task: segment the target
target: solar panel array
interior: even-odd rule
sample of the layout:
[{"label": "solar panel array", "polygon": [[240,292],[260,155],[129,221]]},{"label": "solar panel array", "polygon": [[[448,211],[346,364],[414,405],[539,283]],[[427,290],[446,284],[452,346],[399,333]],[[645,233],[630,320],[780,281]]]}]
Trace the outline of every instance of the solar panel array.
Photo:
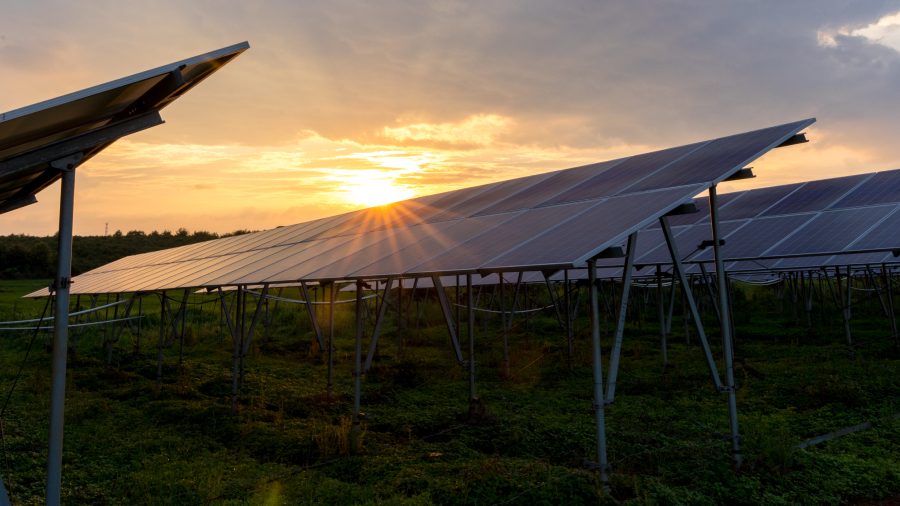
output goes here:
[{"label": "solar panel array", "polygon": [[[413,277],[493,272],[526,271],[578,267],[610,246],[621,245],[629,234],[656,221],[661,216],[716,183],[721,182],[764,153],[776,147],[816,120],[810,119],[746,133],[596,164],[412,199],[276,229],[124,258],[74,278],[72,293],[113,293],[288,282],[367,279],[391,276]],[[46,295],[45,290],[30,295]]]},{"label": "solar panel array", "polygon": [[[891,252],[900,250],[900,169],[750,190],[719,195],[721,233],[726,242],[721,248],[728,272],[765,269],[802,269],[829,266],[888,262],[898,261]],[[699,249],[703,241],[712,239],[709,219],[708,198],[697,199],[698,214],[676,216],[669,219],[680,254],[685,262],[714,262],[713,248]],[[667,264],[671,261],[658,223],[639,231],[635,265]],[[621,275],[622,259],[609,259],[597,263],[610,269],[606,274]],[[699,273],[699,266],[689,266],[686,272]],[[647,274],[648,270],[637,270],[638,274]]]}]

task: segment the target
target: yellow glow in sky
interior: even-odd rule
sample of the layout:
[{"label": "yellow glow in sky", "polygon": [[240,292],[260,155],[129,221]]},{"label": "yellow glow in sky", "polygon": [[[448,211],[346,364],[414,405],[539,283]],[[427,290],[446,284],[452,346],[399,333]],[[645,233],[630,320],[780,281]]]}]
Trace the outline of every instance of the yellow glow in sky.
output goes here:
[{"label": "yellow glow in sky", "polygon": [[393,179],[377,179],[361,176],[354,179],[353,183],[347,185],[346,191],[348,195],[348,199],[355,204],[371,207],[406,199],[413,196],[413,192],[407,188],[394,184]]}]

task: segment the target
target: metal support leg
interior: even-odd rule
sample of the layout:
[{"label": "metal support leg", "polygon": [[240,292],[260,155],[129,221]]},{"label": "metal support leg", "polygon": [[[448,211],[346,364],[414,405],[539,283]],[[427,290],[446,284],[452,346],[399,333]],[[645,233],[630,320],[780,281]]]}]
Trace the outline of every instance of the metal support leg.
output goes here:
[{"label": "metal support leg", "polygon": [[622,295],[616,317],[614,340],[611,354],[607,384],[606,401],[611,404],[614,399],[618,367],[620,356],[631,282],[634,260],[636,255],[637,241],[638,236],[636,231],[628,237],[626,262],[623,273],[622,284]]},{"label": "metal support leg", "polygon": [[72,227],[74,208],[75,167],[83,157],[79,154],[68,159],[52,162],[51,166],[61,170],[60,212],[59,217],[57,274],[54,282],[56,293],[52,351],[49,419],[49,438],[47,468],[46,504],[50,506],[59,506],[61,494],[62,450],[65,400],[66,365],[68,347],[69,287],[71,276],[72,236]]},{"label": "metal support leg", "polygon": [[657,274],[657,302],[660,330],[662,357],[663,372],[667,372],[668,363],[667,359],[666,326],[663,298],[662,275],[661,266],[657,264],[656,276]]},{"label": "metal support leg", "polygon": [[162,301],[164,301],[167,293],[163,290],[161,302],[160,323],[158,353],[157,382],[157,392],[161,392],[162,376],[163,348],[165,343],[166,325],[166,304]]},{"label": "metal support leg", "polygon": [[719,316],[721,324],[724,353],[725,357],[726,389],[728,400],[731,436],[733,458],[735,467],[740,467],[742,463],[736,401],[733,365],[733,354],[728,292],[729,288],[721,252],[721,238],[717,200],[717,189],[714,184],[709,191],[709,203],[713,240],[719,300]]},{"label": "metal support leg", "polygon": [[[329,400],[333,398],[333,365],[334,343],[334,327],[335,305],[337,294],[336,282],[332,282],[331,287],[329,309],[329,331],[328,348],[326,351],[328,363],[327,378],[327,390],[326,395]],[[361,285],[361,281],[357,281],[357,285]]]},{"label": "metal support leg", "polygon": [[570,371],[574,366],[574,342],[572,328],[572,313],[571,308],[570,285],[568,275],[568,269],[564,269],[564,293],[565,315],[565,323],[567,339],[567,364]]},{"label": "metal support leg", "polygon": [[506,302],[504,273],[500,273],[500,296],[501,318],[501,325],[503,330],[502,335],[503,367],[505,377],[509,377],[510,371],[509,367],[508,348],[508,330],[506,310]]},{"label": "metal support leg", "polygon": [[[593,408],[595,416],[597,447],[597,461],[600,478],[604,491],[608,491],[608,477],[609,469],[606,444],[605,411],[606,402],[603,395],[603,389],[600,334],[599,327],[599,305],[597,289],[596,268],[596,260],[589,260],[588,264],[590,311],[590,318],[592,342],[594,397]],[[630,254],[632,261],[634,255]]]},{"label": "metal support leg", "polygon": [[664,216],[660,218],[660,222],[667,246],[669,250],[675,272],[679,282],[684,288],[684,293],[689,311],[689,315],[694,321],[709,370],[711,378],[717,391],[723,391],[722,385],[706,336],[693,295],[691,286],[688,282],[687,277],[684,271],[679,252],[667,218]]},{"label": "metal support leg", "polygon": [[440,276],[431,276],[434,286],[450,337],[458,361],[461,366],[464,362],[462,353],[455,330],[455,326],[453,321],[454,315],[451,309],[448,301],[447,294],[440,280]]},{"label": "metal support leg", "polygon": [[472,278],[471,274],[466,274],[467,292],[467,313],[469,353],[468,361],[469,369],[469,396],[470,414],[474,414],[478,400],[475,395],[475,348],[474,331],[475,317]]},{"label": "metal support leg", "polygon": [[898,342],[898,334],[896,321],[894,311],[894,306],[893,302],[891,281],[886,264],[882,262],[882,275],[887,298],[887,304],[892,333],[895,343],[895,349],[900,351],[900,342]]},{"label": "metal support leg", "polygon": [[364,310],[363,289],[362,282],[357,282],[356,299],[356,343],[355,350],[354,379],[354,404],[353,419],[350,437],[351,437],[351,451],[354,455],[359,453],[359,445],[361,432],[360,423],[361,367],[362,339],[364,328]]}]

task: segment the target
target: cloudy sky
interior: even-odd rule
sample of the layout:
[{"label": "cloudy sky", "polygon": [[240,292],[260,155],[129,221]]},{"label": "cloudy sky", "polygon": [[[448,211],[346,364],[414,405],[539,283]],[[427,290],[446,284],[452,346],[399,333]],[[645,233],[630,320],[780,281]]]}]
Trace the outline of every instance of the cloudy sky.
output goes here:
[{"label": "cloudy sky", "polygon": [[[754,163],[757,179],[723,186],[727,191],[900,167],[900,2],[842,0],[709,2],[492,1],[472,2],[380,1],[109,1],[59,2],[0,0],[0,111],[10,110],[246,40],[252,48],[163,112],[166,124],[124,139],[77,171],[75,234],[86,235],[123,230],[186,229],[225,232],[240,228],[266,229],[408,197],[589,163],[812,117],[819,120],[808,132],[811,143],[775,151]],[[58,185],[38,194],[39,204],[0,216],[0,233],[53,234],[57,227]]]}]

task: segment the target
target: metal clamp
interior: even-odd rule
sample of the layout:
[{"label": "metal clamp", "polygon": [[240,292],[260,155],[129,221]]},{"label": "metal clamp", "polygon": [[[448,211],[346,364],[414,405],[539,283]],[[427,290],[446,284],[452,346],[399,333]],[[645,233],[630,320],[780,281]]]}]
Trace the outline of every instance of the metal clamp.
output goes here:
[{"label": "metal clamp", "polygon": [[736,386],[731,386],[723,385],[718,388],[719,393],[734,393],[738,390]]},{"label": "metal clamp", "polygon": [[59,287],[57,284],[57,279],[55,279],[48,285],[48,289],[52,294],[60,289],[68,289],[73,282],[70,278],[66,277],[59,278]]}]

